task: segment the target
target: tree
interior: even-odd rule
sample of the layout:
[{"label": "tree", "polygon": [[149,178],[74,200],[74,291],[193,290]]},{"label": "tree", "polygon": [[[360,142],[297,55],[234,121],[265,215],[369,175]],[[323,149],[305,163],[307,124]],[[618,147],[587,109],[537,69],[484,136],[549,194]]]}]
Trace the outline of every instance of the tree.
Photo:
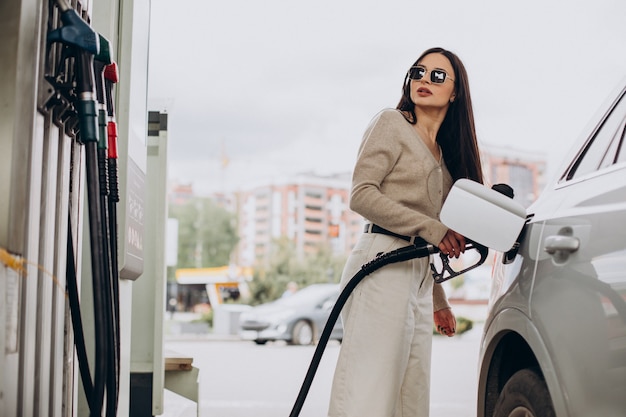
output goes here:
[{"label": "tree", "polygon": [[302,259],[297,259],[294,242],[285,237],[275,239],[272,243],[269,261],[266,265],[261,265],[255,268],[254,277],[249,286],[251,297],[250,304],[259,304],[275,300],[281,296],[290,281],[297,282],[299,289],[315,283],[339,282],[342,270],[346,260],[345,256],[335,256],[327,245],[323,245],[314,253]]},{"label": "tree", "polygon": [[179,224],[177,268],[196,268],[224,266],[229,264],[231,254],[239,239],[237,233],[235,215],[220,207],[209,198],[201,198],[197,197],[183,204],[172,205],[169,209],[170,217],[178,219]]}]

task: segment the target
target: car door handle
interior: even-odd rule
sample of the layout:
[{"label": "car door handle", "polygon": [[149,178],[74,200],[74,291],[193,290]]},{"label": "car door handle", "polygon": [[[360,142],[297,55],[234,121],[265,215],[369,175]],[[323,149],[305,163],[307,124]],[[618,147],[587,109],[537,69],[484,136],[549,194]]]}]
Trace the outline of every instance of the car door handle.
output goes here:
[{"label": "car door handle", "polygon": [[568,253],[572,253],[578,250],[580,245],[580,242],[578,238],[571,236],[556,235],[552,235],[547,237],[545,241],[545,251],[550,254],[554,254],[559,251]]}]

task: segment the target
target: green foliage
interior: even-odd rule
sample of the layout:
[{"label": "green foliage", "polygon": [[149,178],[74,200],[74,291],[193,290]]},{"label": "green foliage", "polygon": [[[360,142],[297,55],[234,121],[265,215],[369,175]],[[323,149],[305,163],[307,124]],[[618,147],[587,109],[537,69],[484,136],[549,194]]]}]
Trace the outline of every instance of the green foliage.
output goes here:
[{"label": "green foliage", "polygon": [[453,289],[458,289],[464,285],[465,279],[465,275],[461,275],[461,276],[455,278],[449,281]]},{"label": "green foliage", "polygon": [[338,257],[333,255],[329,247],[325,246],[320,247],[315,253],[302,259],[297,258],[294,243],[285,237],[272,241],[269,260],[266,265],[261,265],[255,268],[254,277],[249,286],[251,297],[247,302],[252,305],[260,304],[274,300],[280,297],[286,289],[289,282],[294,281],[300,289],[315,283],[339,282],[345,260],[344,256]]},{"label": "green foliage", "polygon": [[229,264],[231,253],[239,240],[236,228],[236,216],[216,204],[210,198],[195,198],[185,203],[169,206],[170,217],[178,219],[178,251],[177,268],[216,267]]},{"label": "green foliage", "polygon": [[201,317],[193,321],[194,322],[199,322],[208,323],[209,327],[213,327],[214,314],[213,309],[210,309],[210,310],[202,314]]}]

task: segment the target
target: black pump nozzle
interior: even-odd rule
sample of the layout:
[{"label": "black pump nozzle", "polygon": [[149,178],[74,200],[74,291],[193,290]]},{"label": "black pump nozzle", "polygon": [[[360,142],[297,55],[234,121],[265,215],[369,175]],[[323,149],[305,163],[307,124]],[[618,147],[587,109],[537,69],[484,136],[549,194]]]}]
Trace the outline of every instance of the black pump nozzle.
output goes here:
[{"label": "black pump nozzle", "polygon": [[433,262],[430,265],[434,281],[439,284],[443,282],[463,274],[483,264],[488,255],[489,249],[486,247],[470,240],[467,240],[465,248],[467,250],[475,250],[479,253],[480,257],[478,261],[468,267],[458,271],[454,270],[450,265],[449,256],[440,252],[440,256],[442,264],[441,271],[438,272]]}]

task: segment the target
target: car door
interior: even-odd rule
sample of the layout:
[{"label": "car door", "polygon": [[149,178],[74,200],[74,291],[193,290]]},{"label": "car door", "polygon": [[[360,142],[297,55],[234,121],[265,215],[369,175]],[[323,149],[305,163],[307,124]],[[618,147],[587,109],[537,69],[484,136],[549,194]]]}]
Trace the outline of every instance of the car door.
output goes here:
[{"label": "car door", "polygon": [[[332,310],[339,295],[339,287],[338,284],[331,294],[326,295],[316,306],[315,311],[315,320],[319,338],[326,325]],[[341,321],[339,318],[335,323],[331,334],[331,338],[342,338],[342,330]]]},{"label": "car door", "polygon": [[531,319],[541,334],[555,368],[543,372],[554,372],[559,384],[560,393],[550,392],[563,397],[567,406],[569,416],[610,416],[623,415],[626,405],[626,147],[625,139],[626,100],[622,94],[574,159],[554,189],[548,192],[546,198],[552,200],[546,207],[558,207],[549,213],[535,212],[535,217],[543,226],[535,248],[537,263],[530,300]]}]

